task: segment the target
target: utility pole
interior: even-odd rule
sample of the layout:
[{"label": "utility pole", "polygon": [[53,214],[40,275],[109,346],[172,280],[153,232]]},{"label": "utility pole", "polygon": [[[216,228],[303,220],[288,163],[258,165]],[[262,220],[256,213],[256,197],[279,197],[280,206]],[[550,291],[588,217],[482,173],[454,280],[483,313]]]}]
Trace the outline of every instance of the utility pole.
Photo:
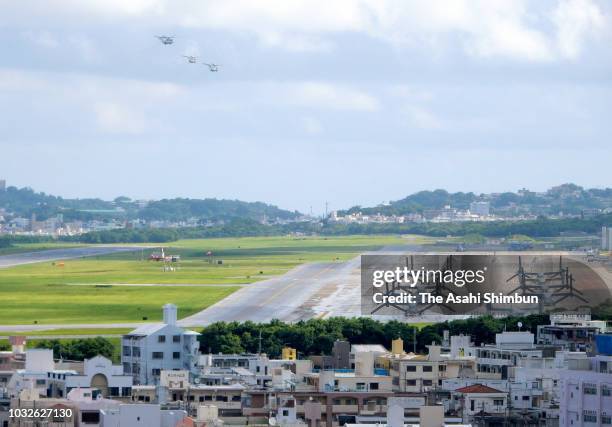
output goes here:
[{"label": "utility pole", "polygon": [[259,333],[259,337],[258,350],[258,354],[261,355],[262,347],[262,333],[260,328]]},{"label": "utility pole", "polygon": [[413,329],[413,353],[416,354],[417,342],[416,335],[417,329],[415,326]]}]

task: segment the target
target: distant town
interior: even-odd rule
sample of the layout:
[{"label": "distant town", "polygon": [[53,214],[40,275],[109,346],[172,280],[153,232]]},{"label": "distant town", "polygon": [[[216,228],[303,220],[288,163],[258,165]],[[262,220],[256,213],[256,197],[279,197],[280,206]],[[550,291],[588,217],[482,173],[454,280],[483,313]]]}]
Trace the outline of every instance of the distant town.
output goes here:
[{"label": "distant town", "polygon": [[402,200],[383,204],[369,208],[354,207],[347,210],[333,210],[320,217],[285,210],[263,203],[253,203],[230,200],[205,199],[133,200],[126,197],[118,197],[111,202],[98,199],[65,199],[36,192],[27,188],[8,187],[5,180],[0,180],[0,234],[42,236],[76,236],[92,232],[126,229],[138,230],[149,229],[172,229],[221,226],[236,218],[252,220],[264,225],[285,225],[295,223],[327,224],[331,225],[370,224],[431,224],[510,221],[515,222],[535,220],[542,217],[550,219],[589,218],[612,213],[612,189],[593,189],[587,190],[573,184],[566,184],[541,193],[536,193],[523,189],[515,193],[497,193],[476,195],[472,193],[448,193],[442,190],[416,193]]}]

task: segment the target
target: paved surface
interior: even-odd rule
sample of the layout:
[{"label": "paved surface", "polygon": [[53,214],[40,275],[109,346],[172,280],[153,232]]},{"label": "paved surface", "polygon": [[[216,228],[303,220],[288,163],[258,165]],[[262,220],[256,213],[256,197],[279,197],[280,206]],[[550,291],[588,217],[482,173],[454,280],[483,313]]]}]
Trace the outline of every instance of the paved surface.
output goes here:
[{"label": "paved surface", "polygon": [[139,250],[142,248],[131,246],[127,247],[111,246],[96,246],[94,247],[68,248],[37,251],[6,255],[0,256],[0,268],[6,268],[19,265],[60,260],[65,259],[70,259],[95,256],[119,252],[134,251]]},{"label": "paved surface", "polygon": [[[332,263],[310,263],[299,266],[281,276],[246,285],[221,301],[193,315],[179,321],[180,326],[191,327],[204,326],[217,321],[242,321],[249,320],[257,322],[264,322],[276,319],[287,321],[338,316],[358,316],[360,312],[360,257],[358,256],[348,261]],[[110,324],[72,324],[50,325],[0,325],[0,330],[10,332],[73,328],[109,328],[138,327],[144,323],[114,323]],[[391,253],[422,250],[419,245],[386,247],[376,253]],[[82,254],[76,255],[72,256],[88,256]]]},{"label": "paved surface", "polygon": [[[330,263],[312,263],[299,266],[282,276],[259,282],[246,286],[210,307],[200,312],[179,321],[180,325],[187,327],[202,326],[218,321],[244,321],[265,322],[275,319],[286,321],[295,321],[313,318],[322,318],[338,316],[352,317],[360,315],[360,257],[358,256],[346,262]],[[422,247],[415,245],[403,245],[399,246],[388,246],[374,253],[378,254],[414,251],[420,251]]]}]

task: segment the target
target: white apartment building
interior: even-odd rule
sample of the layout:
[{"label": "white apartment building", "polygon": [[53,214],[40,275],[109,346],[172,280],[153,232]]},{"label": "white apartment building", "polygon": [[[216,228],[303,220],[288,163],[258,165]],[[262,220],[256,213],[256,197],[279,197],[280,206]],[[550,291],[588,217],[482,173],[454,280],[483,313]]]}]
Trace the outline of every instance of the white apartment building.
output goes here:
[{"label": "white apartment building", "polygon": [[124,372],[133,376],[135,384],[157,384],[162,370],[188,370],[192,376],[197,375],[197,363],[199,355],[199,343],[197,338],[200,334],[196,332],[187,330],[177,326],[177,307],[171,303],[163,306],[163,323],[146,325],[138,328],[123,336],[121,359]]},{"label": "white apartment building", "polygon": [[551,345],[572,351],[591,351],[593,348],[595,335],[606,333],[608,329],[606,321],[600,320],[591,320],[591,315],[586,313],[559,313],[550,315],[550,325],[538,325],[537,332],[537,343],[544,345]]},{"label": "white apartment building", "polygon": [[478,378],[495,379],[503,379],[507,378],[507,371],[509,367],[518,365],[520,360],[532,358],[537,359],[547,355],[547,350],[554,358],[554,350],[538,349],[534,343],[534,335],[529,332],[504,332],[496,335],[496,340],[495,344],[482,345],[479,347],[470,347],[467,349],[468,355],[476,357],[476,375]]},{"label": "white apartment building", "polygon": [[612,251],[612,227],[605,227],[605,225],[602,229],[601,248],[605,251]]},{"label": "white apartment building", "polygon": [[26,351],[26,360],[25,369],[17,369],[7,384],[7,392],[10,397],[17,397],[23,389],[35,390],[41,397],[66,397],[73,388],[91,388],[96,389],[96,393],[104,397],[123,398],[129,399],[131,395],[132,376],[123,374],[122,366],[113,365],[110,360],[100,356],[85,360],[83,366],[83,374],[73,369],[57,369],[53,357],[53,351],[45,349],[31,349]]},{"label": "white apartment building", "polygon": [[569,369],[560,371],[560,392],[561,396],[559,412],[559,426],[564,427],[583,427],[608,426],[612,425],[612,356],[599,355],[589,359],[588,366],[576,366],[580,369]]}]

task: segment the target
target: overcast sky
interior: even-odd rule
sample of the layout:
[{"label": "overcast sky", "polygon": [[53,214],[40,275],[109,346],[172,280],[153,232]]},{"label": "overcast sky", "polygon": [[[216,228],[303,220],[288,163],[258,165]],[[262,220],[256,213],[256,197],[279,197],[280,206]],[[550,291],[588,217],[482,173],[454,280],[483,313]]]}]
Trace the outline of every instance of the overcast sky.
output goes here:
[{"label": "overcast sky", "polygon": [[[265,201],[293,210],[322,212],[327,200],[331,210],[398,199],[419,190],[442,188],[452,191],[493,192],[528,188],[539,191],[567,181],[591,187],[612,186],[612,2],[590,0],[534,1],[280,0],[260,1],[114,0],[18,1],[0,0],[0,176],[9,184],[69,197],[135,198],[210,197]],[[222,63],[219,73],[210,73],[203,64],[188,64],[181,55],[198,55],[198,61]],[[175,45],[163,46],[153,35],[176,35]]]}]

